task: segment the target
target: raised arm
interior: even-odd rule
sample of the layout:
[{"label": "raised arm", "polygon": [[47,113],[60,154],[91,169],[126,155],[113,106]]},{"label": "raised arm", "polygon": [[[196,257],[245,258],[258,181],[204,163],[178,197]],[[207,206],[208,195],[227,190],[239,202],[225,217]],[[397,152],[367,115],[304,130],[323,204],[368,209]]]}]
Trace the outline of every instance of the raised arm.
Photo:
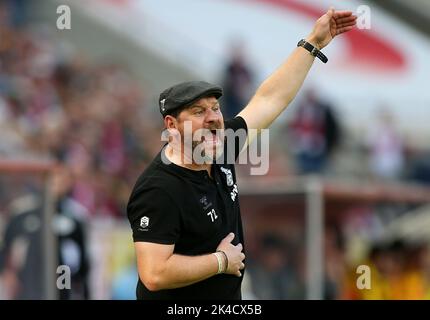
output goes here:
[{"label": "raised arm", "polygon": [[[295,97],[311,67],[315,58],[308,51],[301,47],[297,47],[282,65],[262,83],[249,103],[239,114],[246,122],[249,129],[263,129],[269,127],[272,122],[281,114]],[[349,31],[355,26],[357,17],[353,15],[351,11],[335,11],[332,7],[325,14],[318,19],[311,34],[305,39],[320,50],[328,45],[333,38],[342,33]],[[255,137],[255,132],[251,131],[248,138],[249,144]]]}]

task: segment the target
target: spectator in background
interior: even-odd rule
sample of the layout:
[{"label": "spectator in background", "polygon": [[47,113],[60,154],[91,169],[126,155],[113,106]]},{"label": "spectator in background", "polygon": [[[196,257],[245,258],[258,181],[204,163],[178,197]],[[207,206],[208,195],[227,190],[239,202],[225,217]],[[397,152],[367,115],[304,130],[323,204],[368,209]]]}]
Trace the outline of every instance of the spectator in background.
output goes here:
[{"label": "spectator in background", "polygon": [[58,238],[58,244],[59,264],[68,266],[71,270],[71,290],[60,290],[59,294],[59,298],[63,300],[76,299],[84,299],[86,300],[90,298],[89,291],[88,277],[89,273],[89,261],[86,236],[86,219],[88,215],[86,208],[81,205],[71,198],[71,193],[74,182],[74,178],[69,168],[64,167],[58,167],[54,173],[52,181],[52,190],[56,205],[55,209],[54,224],[54,232]]},{"label": "spectator in background", "polygon": [[370,169],[373,175],[379,178],[388,179],[395,179],[399,178],[403,170],[404,162],[404,143],[395,125],[393,116],[386,108],[379,111],[377,124],[370,128],[367,144],[369,149],[369,161]]},{"label": "spectator in background", "polygon": [[[0,250],[0,273],[7,290],[6,299],[43,299],[44,285],[42,276],[44,267],[42,243],[43,235],[42,219],[44,207],[42,194],[33,192],[19,197],[12,202],[10,208],[10,218],[6,228]],[[52,191],[55,202],[55,213],[52,223],[53,231],[57,238],[58,244],[57,265],[65,265],[69,267],[71,272],[71,290],[58,290],[58,298],[63,300],[74,299],[89,299],[88,279],[89,265],[85,232],[85,226],[83,218],[87,216],[86,209],[80,205],[70,197],[71,188],[73,184],[71,173],[66,167],[62,166],[55,170],[52,179]]]},{"label": "spectator in background", "polygon": [[305,100],[300,104],[295,116],[289,125],[292,149],[297,161],[298,169],[301,174],[309,174],[322,173],[329,157],[339,143],[340,135],[340,129],[338,120],[330,104],[324,102],[318,99],[314,90],[310,89],[305,92]]},{"label": "spectator in background", "polygon": [[409,300],[428,299],[429,295],[429,283],[425,272],[423,272],[423,267],[429,267],[425,263],[422,256],[425,252],[427,244],[417,244],[413,245],[400,239],[395,239],[391,241],[377,242],[372,244],[369,251],[368,259],[362,263],[370,267],[371,271],[371,289],[361,290],[356,287],[357,274],[354,265],[350,278],[346,283],[343,298],[348,299],[379,300]]},{"label": "spectator in background", "polygon": [[226,119],[232,119],[240,112],[250,99],[253,92],[253,76],[251,71],[246,62],[243,43],[237,40],[231,47],[230,57],[225,69],[224,73],[222,86],[224,91],[223,96],[220,101],[222,106],[225,108],[223,112]]},{"label": "spectator in background", "polygon": [[[0,128],[5,138],[0,144],[0,152],[24,158],[55,158],[67,164],[80,177],[74,185],[72,197],[87,208],[91,215],[118,218],[123,217],[126,199],[125,192],[118,192],[118,188],[122,189],[130,184],[136,172],[140,172],[146,160],[148,145],[159,143],[159,135],[145,119],[142,104],[142,90],[123,68],[110,64],[93,65],[84,61],[82,57],[73,55],[65,60],[59,49],[55,47],[55,40],[38,32],[36,28],[30,32],[25,29],[17,30],[12,26],[6,25],[0,29],[1,40],[0,45],[0,109],[8,121],[0,121]],[[0,6],[0,17],[5,19],[11,14],[7,6]],[[99,177],[105,184],[97,183],[94,177]],[[16,137],[15,142],[9,137]]]},{"label": "spectator in background", "polygon": [[430,185],[430,152],[420,152],[409,164],[410,168],[408,178],[418,183]]},{"label": "spectator in background", "polygon": [[326,225],[324,232],[324,258],[324,300],[334,300],[340,297],[342,290],[342,282],[345,278],[347,273],[345,268],[344,249],[344,241],[340,229],[337,225],[333,224],[334,225]]},{"label": "spectator in background", "polygon": [[293,266],[293,262],[289,255],[286,244],[281,237],[273,234],[266,234],[262,236],[261,247],[258,259],[252,264],[250,264],[249,271],[255,296],[259,299],[268,300],[300,299],[304,297],[301,284],[299,283],[299,279]]},{"label": "spectator in background", "polygon": [[144,167],[148,157],[148,146],[159,144],[159,133],[148,120],[142,107],[144,91],[123,67],[110,63],[92,63],[87,61],[78,53],[66,50],[48,29],[35,27],[26,23],[29,0],[0,0],[0,129],[2,136],[0,143],[0,153],[11,158],[40,159],[53,158],[65,163],[70,167],[77,178],[71,197],[85,207],[92,216],[122,218],[128,197],[129,190],[124,191],[134,180],[135,175]]},{"label": "spectator in background", "polygon": [[27,19],[27,11],[26,0],[0,0],[0,11],[7,12],[7,20],[5,20],[3,16],[0,21],[5,22],[18,28],[24,26]]}]

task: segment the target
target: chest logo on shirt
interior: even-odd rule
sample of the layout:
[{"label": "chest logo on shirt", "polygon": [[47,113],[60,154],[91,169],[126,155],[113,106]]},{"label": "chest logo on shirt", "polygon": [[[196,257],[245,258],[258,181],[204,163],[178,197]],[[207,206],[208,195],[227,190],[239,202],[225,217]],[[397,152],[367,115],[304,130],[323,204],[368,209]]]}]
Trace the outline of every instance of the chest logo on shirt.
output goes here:
[{"label": "chest logo on shirt", "polygon": [[212,207],[212,203],[210,202],[208,202],[208,200],[206,196],[204,196],[199,200],[200,202],[203,206],[203,210],[207,210],[211,205]]},{"label": "chest logo on shirt", "polygon": [[145,229],[146,228],[149,226],[149,217],[145,216],[141,218],[140,222],[140,226]]},{"label": "chest logo on shirt", "polygon": [[226,175],[227,182],[227,186],[233,186],[234,182],[233,180],[233,176],[231,170],[229,169],[223,168],[225,167],[220,167],[221,171]]}]

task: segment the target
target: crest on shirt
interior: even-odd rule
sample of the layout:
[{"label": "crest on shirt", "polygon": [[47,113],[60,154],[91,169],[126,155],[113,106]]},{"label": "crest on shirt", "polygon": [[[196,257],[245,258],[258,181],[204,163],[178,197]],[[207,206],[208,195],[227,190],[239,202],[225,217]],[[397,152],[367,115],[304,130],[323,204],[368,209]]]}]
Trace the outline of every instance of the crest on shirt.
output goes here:
[{"label": "crest on shirt", "polygon": [[221,171],[226,175],[227,182],[227,186],[233,186],[234,182],[233,180],[233,176],[231,170],[229,169],[223,168],[225,167],[220,167]]},{"label": "crest on shirt", "polygon": [[147,228],[149,225],[149,217],[145,216],[141,218],[140,222],[140,226],[143,228]]},{"label": "crest on shirt", "polygon": [[203,196],[200,200],[200,202],[203,206],[204,211],[205,210],[212,205],[212,203],[208,201],[207,196]]}]

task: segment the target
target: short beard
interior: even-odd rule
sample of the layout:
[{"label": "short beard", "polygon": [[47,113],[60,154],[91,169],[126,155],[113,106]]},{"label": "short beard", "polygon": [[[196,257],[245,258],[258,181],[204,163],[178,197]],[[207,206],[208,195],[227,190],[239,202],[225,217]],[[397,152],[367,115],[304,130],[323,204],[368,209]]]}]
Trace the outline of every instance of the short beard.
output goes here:
[{"label": "short beard", "polygon": [[[204,164],[213,164],[223,152],[224,142],[223,144],[224,136],[223,128],[220,126],[212,126],[209,128],[202,128],[192,132],[192,137],[188,131],[182,130],[181,135],[182,144],[184,148],[184,155],[187,160],[199,165]],[[216,130],[216,133],[212,132]]]},{"label": "short beard", "polygon": [[192,148],[193,162],[195,161],[194,157],[195,151],[198,147],[200,150],[199,149],[197,153],[202,159],[198,159],[200,160],[204,160],[202,161],[207,164],[215,162],[217,158],[217,148],[211,152],[207,152],[207,149],[203,147],[203,146],[205,142],[203,141],[193,141],[192,144]]}]

